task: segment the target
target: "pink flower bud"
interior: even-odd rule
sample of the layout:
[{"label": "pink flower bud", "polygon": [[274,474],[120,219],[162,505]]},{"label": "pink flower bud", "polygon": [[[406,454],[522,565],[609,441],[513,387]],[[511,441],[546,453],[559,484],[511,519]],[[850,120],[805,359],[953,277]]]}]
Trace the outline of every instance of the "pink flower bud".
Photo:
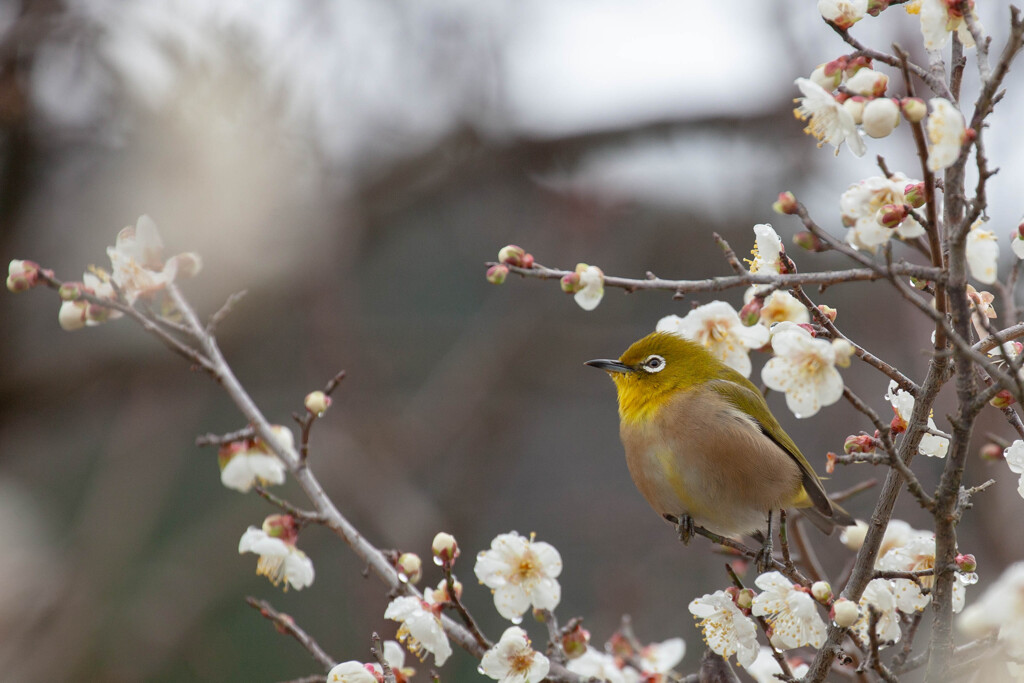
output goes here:
[{"label": "pink flower bud", "polygon": [[490,267],[486,273],[486,278],[488,282],[499,285],[504,283],[507,277],[509,270],[507,266],[502,264],[498,264]]},{"label": "pink flower bud", "polygon": [[848,628],[854,625],[859,619],[859,609],[857,604],[852,601],[842,597],[835,601],[829,615],[838,627]]},{"label": "pink flower bud", "polygon": [[749,588],[746,588],[739,590],[735,598],[735,602],[738,608],[746,614],[749,614],[752,607],[753,600],[756,595],[755,591]]},{"label": "pink flower bud", "polygon": [[876,446],[873,438],[867,435],[852,435],[847,437],[844,444],[844,452],[848,454],[853,453],[871,453],[875,451]]},{"label": "pink flower bud", "polygon": [[915,98],[903,98],[900,102],[900,107],[904,117],[908,122],[917,123],[923,120],[927,114],[927,105],[922,99],[914,97]]},{"label": "pink flower bud", "polygon": [[579,657],[586,653],[591,637],[589,631],[583,628],[580,622],[577,622],[572,629],[562,634],[561,641],[562,648],[568,659],[574,659]]},{"label": "pink flower bud", "polygon": [[773,203],[773,208],[777,213],[785,215],[795,215],[798,211],[798,203],[794,194],[789,191],[779,193],[777,201]]},{"label": "pink flower bud", "polygon": [[743,306],[739,313],[740,321],[746,326],[752,326],[757,324],[760,319],[760,314],[764,304],[764,297],[754,296],[748,303]]},{"label": "pink flower bud", "polygon": [[1017,230],[1017,235],[1020,239],[1024,240],[1024,221],[1023,221],[1018,225]]},{"label": "pink flower bud", "polygon": [[896,228],[904,221],[909,214],[909,207],[904,204],[885,204],[877,210],[875,217],[876,222],[886,228]]},{"label": "pink flower bud", "polygon": [[577,272],[571,272],[562,277],[560,282],[562,290],[567,293],[576,293],[580,288],[580,274]]},{"label": "pink flower bud", "polygon": [[890,431],[894,434],[899,434],[904,432],[907,428],[907,422],[903,418],[896,414],[892,420],[890,426]]},{"label": "pink flower bud", "polygon": [[1004,449],[997,444],[989,442],[987,443],[980,449],[979,454],[981,458],[987,461],[996,461],[1004,459]]},{"label": "pink flower bud", "polygon": [[265,518],[261,529],[269,536],[280,540],[290,545],[294,545],[297,539],[298,533],[298,525],[295,520],[291,515],[283,514],[275,514]]},{"label": "pink flower bud", "polygon": [[837,73],[840,74],[840,79],[842,73],[846,67],[848,58],[846,56],[842,56],[834,60],[827,63],[823,66],[823,73],[828,76],[832,76]]},{"label": "pink flower bud", "polygon": [[955,562],[960,572],[971,573],[976,571],[978,566],[975,556],[972,554],[958,554],[955,558]]},{"label": "pink flower bud", "polygon": [[81,298],[82,292],[86,289],[84,284],[80,282],[69,281],[62,284],[58,290],[59,297],[64,301],[74,301]]},{"label": "pink flower bud", "polygon": [[635,654],[635,650],[629,640],[623,634],[616,632],[609,640],[607,644],[608,649],[612,655],[623,660],[627,660]]},{"label": "pink flower bud", "polygon": [[989,402],[993,406],[1001,409],[1012,405],[1017,401],[1009,390],[1004,389],[997,393]]},{"label": "pink flower bud", "polygon": [[867,13],[872,16],[878,16],[883,11],[888,8],[890,0],[869,0],[867,9]]},{"label": "pink flower bud", "polygon": [[826,455],[826,473],[830,474],[834,473],[837,461],[837,454],[829,451]]},{"label": "pink flower bud", "polygon": [[826,604],[831,600],[833,595],[831,587],[826,581],[817,581],[811,585],[811,594],[818,603]]},{"label": "pink flower bud", "polygon": [[925,187],[922,181],[921,183],[911,184],[906,185],[904,189],[904,194],[905,202],[915,209],[920,208],[924,205],[926,200]]},{"label": "pink flower bud", "polygon": [[534,264],[534,259],[533,255],[529,253],[525,253],[521,260],[521,267],[528,269],[532,268]]},{"label": "pink flower bud", "polygon": [[855,75],[857,71],[863,68],[871,68],[872,64],[871,59],[865,56],[859,56],[852,59],[846,58],[844,66],[844,71],[847,77],[851,77]]},{"label": "pink flower bud", "polygon": [[439,532],[435,537],[432,543],[432,551],[435,563],[439,565],[450,564],[459,556],[460,552],[456,539],[451,535],[444,532]]},{"label": "pink flower bud", "polygon": [[507,245],[499,251],[498,259],[500,263],[516,266],[522,266],[522,260],[526,253],[524,249],[516,245]]},{"label": "pink flower bud", "polygon": [[39,275],[40,269],[37,263],[29,260],[11,260],[9,264],[9,275],[7,279],[7,288],[12,292],[16,293],[28,290],[39,284]]},{"label": "pink flower bud", "polygon": [[86,307],[86,324],[98,325],[107,322],[111,317],[112,309],[106,306],[96,304],[88,303]]},{"label": "pink flower bud", "polygon": [[810,232],[806,231],[797,232],[793,237],[793,243],[806,250],[813,252],[823,251],[825,245],[817,236]]},{"label": "pink flower bud", "polygon": [[842,74],[841,69],[832,69],[831,73],[826,71],[828,64],[821,64],[810,74],[810,80],[815,83],[828,92],[832,92],[840,85]]},{"label": "pink flower bud", "polygon": [[824,304],[817,305],[817,309],[831,322],[835,322],[837,318],[837,309],[836,309]]},{"label": "pink flower bud", "polygon": [[331,398],[322,391],[318,390],[310,393],[304,398],[304,406],[308,412],[317,417],[321,417],[330,406],[332,402]]},{"label": "pink flower bud", "polygon": [[422,562],[418,554],[407,552],[402,554],[397,558],[396,567],[399,573],[399,577],[405,581],[412,584],[417,584],[420,580],[422,576]]}]

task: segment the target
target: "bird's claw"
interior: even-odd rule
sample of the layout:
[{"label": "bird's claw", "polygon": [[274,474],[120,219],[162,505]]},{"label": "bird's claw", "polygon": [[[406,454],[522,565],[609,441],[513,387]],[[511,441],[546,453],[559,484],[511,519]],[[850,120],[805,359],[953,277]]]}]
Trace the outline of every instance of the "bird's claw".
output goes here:
[{"label": "bird's claw", "polygon": [[765,539],[761,549],[757,553],[755,557],[755,565],[758,573],[763,573],[772,568],[774,564],[773,545],[770,536]]},{"label": "bird's claw", "polygon": [[695,534],[695,527],[693,518],[687,514],[682,514],[677,516],[666,515],[667,519],[676,525],[676,530],[680,541],[686,546]]}]

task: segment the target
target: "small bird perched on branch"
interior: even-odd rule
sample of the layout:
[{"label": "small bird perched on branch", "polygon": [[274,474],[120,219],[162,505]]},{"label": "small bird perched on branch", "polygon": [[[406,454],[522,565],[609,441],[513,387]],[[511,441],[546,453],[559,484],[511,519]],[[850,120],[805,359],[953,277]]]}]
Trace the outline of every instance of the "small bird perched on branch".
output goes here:
[{"label": "small bird perched on branch", "polygon": [[827,535],[836,527],[855,524],[849,514],[827,496],[815,471],[773,415],[759,390],[746,378],[711,355],[702,345],[667,332],[655,332],[632,344],[618,360],[598,359],[585,363],[608,372],[617,388],[620,420],[620,434],[633,482],[656,512],[678,525],[681,538],[688,543],[694,524],[722,536],[750,535],[767,530],[766,543],[758,564],[768,563],[771,556],[771,515],[774,510],[796,508]]}]

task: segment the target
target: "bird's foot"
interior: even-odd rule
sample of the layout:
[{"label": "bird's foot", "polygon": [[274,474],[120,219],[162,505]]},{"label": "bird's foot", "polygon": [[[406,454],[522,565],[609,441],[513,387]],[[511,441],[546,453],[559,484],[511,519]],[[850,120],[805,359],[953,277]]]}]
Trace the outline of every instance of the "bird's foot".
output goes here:
[{"label": "bird's foot", "polygon": [[695,533],[695,527],[693,518],[687,514],[682,514],[677,516],[671,515],[665,515],[665,518],[676,525],[676,530],[680,541],[685,545],[692,539]]},{"label": "bird's foot", "polygon": [[755,563],[758,573],[763,573],[769,570],[774,565],[773,546],[771,536],[769,536],[764,539],[762,547],[757,553],[755,557]]}]

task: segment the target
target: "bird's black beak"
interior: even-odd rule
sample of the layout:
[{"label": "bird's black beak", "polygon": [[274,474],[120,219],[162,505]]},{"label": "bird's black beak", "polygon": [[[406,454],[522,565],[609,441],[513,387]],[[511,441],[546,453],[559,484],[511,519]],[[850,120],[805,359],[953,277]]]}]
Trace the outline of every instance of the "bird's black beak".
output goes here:
[{"label": "bird's black beak", "polygon": [[633,369],[617,360],[603,359],[597,359],[588,361],[583,364],[610,372],[623,373],[627,373],[632,371]]}]

